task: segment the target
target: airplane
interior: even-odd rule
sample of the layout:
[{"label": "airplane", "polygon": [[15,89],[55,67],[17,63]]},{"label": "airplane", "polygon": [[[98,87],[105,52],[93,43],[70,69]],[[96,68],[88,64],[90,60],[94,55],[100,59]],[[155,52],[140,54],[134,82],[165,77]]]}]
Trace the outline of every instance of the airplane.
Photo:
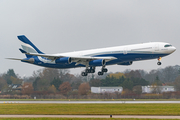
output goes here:
[{"label": "airplane", "polygon": [[21,36],[17,36],[21,43],[22,49],[21,48],[19,49],[22,53],[26,55],[26,58],[22,59],[13,58],[9,58],[7,59],[15,60],[19,60],[22,62],[28,63],[36,65],[45,67],[62,69],[69,68],[86,67],[86,69],[80,74],[83,76],[87,76],[89,72],[90,73],[95,73],[95,68],[100,66],[102,70],[98,72],[98,75],[102,75],[106,72],[108,72],[108,70],[105,66],[112,65],[132,65],[134,61],[140,61],[145,60],[156,59],[158,60],[157,64],[161,66],[161,61],[162,57],[164,57],[174,52],[176,49],[175,47],[168,43],[162,42],[153,42],[137,44],[121,46],[103,48],[80,51],[71,52],[54,54],[46,54],[42,52],[24,35],[19,35]]}]

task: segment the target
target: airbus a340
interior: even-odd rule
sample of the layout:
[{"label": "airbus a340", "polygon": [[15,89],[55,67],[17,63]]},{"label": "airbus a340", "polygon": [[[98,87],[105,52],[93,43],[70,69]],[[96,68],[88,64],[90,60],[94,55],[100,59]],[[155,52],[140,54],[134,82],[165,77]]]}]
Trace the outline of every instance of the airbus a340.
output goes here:
[{"label": "airbus a340", "polygon": [[19,49],[22,53],[26,55],[26,58],[22,59],[10,58],[7,59],[18,60],[19,60],[23,62],[32,64],[45,67],[54,68],[64,69],[67,68],[86,67],[86,69],[80,74],[83,76],[87,76],[89,72],[90,73],[95,73],[95,68],[99,66],[102,67],[100,72],[99,70],[98,75],[104,75],[102,74],[108,71],[107,67],[105,66],[112,65],[130,65],[135,61],[139,61],[152,59],[156,59],[158,60],[157,64],[161,66],[161,58],[170,54],[174,52],[176,49],[175,47],[168,43],[160,42],[154,42],[138,44],[122,46],[111,47],[105,48],[96,49],[80,51],[63,53],[53,54],[46,54],[42,52],[29,40],[28,40],[26,36],[22,35],[17,37],[20,40],[22,48]]}]

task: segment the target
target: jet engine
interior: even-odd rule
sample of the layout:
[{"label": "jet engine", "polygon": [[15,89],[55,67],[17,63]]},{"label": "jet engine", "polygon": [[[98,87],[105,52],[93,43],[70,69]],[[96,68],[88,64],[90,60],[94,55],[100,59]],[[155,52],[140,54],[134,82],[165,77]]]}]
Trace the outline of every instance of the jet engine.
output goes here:
[{"label": "jet engine", "polygon": [[99,60],[94,60],[89,62],[89,65],[92,66],[104,66],[106,64],[105,60],[101,59],[97,59]]},{"label": "jet engine", "polygon": [[58,64],[70,64],[72,62],[70,57],[64,57],[62,58],[57,59],[54,61]]}]

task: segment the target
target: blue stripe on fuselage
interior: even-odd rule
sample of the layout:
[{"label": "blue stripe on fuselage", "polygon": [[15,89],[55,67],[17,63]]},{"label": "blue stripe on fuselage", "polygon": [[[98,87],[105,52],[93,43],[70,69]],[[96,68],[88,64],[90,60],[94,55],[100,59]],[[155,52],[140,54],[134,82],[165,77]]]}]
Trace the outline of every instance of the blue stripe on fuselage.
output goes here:
[{"label": "blue stripe on fuselage", "polygon": [[[168,55],[170,54],[143,54],[135,53],[131,53],[125,54],[122,53],[118,54],[111,54],[97,55],[92,57],[115,57],[118,59],[112,60],[106,63],[106,65],[111,65],[120,63],[124,62],[135,61],[147,60],[152,59],[156,59],[160,57],[163,57]],[[85,65],[79,64],[80,65],[75,65],[76,63],[74,62],[70,64],[57,64],[49,63],[45,63],[39,60],[37,56],[33,56],[33,57],[35,61],[33,64],[36,65],[44,67],[57,68],[63,68],[61,69],[68,68],[83,67],[85,67]],[[41,58],[46,60],[48,59],[46,58]],[[24,61],[21,62],[25,62],[29,63],[30,62]]]}]

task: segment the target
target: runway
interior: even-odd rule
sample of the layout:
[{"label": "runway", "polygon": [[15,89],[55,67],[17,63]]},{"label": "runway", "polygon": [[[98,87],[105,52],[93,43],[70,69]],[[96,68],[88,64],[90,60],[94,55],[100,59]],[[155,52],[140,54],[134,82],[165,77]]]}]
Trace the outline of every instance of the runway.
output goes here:
[{"label": "runway", "polygon": [[[0,118],[110,118],[110,115],[0,115]],[[146,118],[161,119],[180,119],[180,116],[152,116],[146,115],[148,116],[142,115],[144,116],[138,115],[112,115],[112,118]]]},{"label": "runway", "polygon": [[0,101],[0,104],[7,103],[20,103],[24,104],[22,103],[31,104],[149,104],[149,103],[153,104],[158,103],[156,104],[170,103],[168,104],[173,103],[171,104],[176,103],[180,103],[180,101]]}]

